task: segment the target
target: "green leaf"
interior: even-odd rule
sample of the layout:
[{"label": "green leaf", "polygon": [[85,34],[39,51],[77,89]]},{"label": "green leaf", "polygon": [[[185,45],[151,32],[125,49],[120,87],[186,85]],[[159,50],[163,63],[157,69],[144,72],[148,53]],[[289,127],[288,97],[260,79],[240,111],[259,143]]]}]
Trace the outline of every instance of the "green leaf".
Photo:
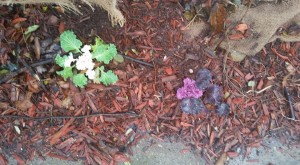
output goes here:
[{"label": "green leaf", "polygon": [[95,78],[93,80],[94,83],[100,84],[101,83],[100,80],[100,74],[101,72],[99,67],[98,66],[95,70]]},{"label": "green leaf", "polygon": [[73,51],[80,52],[80,50],[79,50],[82,45],[82,42],[79,40],[77,38],[73,31],[67,30],[68,31],[64,31],[60,36],[60,42],[62,49],[66,52]]},{"label": "green leaf", "polygon": [[115,46],[116,45],[111,44],[107,45],[108,44],[104,44],[97,46],[94,50],[92,54],[93,54],[93,58],[97,58],[95,59],[100,62],[104,62],[105,64],[109,64],[109,63],[117,54],[117,50]]},{"label": "green leaf", "polygon": [[60,67],[64,67],[64,64],[65,62],[68,58],[65,54],[62,58],[58,53],[55,58],[55,60],[56,64],[60,66]]},{"label": "green leaf", "polygon": [[249,87],[254,87],[256,84],[256,82],[254,81],[249,81],[248,84]]},{"label": "green leaf", "polygon": [[26,35],[35,31],[39,28],[39,25],[31,25],[33,26],[29,26],[28,28],[24,33],[24,35]]},{"label": "green leaf", "polygon": [[91,46],[92,48],[93,53],[94,52],[96,48],[100,46],[100,45],[104,45],[105,44],[103,40],[99,37],[96,37],[95,40],[95,44]]},{"label": "green leaf", "polygon": [[116,83],[118,80],[117,74],[116,76],[111,70],[110,70],[106,72],[105,73],[104,68],[102,65],[100,68],[101,73],[100,82],[101,82],[105,85],[107,86],[108,85]]},{"label": "green leaf", "polygon": [[73,79],[72,80],[75,85],[76,86],[82,88],[86,85],[88,80],[85,75],[80,73],[81,74],[78,74],[74,75]]},{"label": "green leaf", "polygon": [[1,69],[0,72],[0,76],[5,75],[10,72],[8,71],[10,70],[2,69]]},{"label": "green leaf", "polygon": [[57,74],[63,77],[65,81],[69,78],[73,76],[72,67],[65,67],[63,70],[59,71],[57,71]]},{"label": "green leaf", "polygon": [[118,62],[119,63],[125,62],[124,61],[124,57],[122,55],[118,54],[114,57],[114,60]]}]

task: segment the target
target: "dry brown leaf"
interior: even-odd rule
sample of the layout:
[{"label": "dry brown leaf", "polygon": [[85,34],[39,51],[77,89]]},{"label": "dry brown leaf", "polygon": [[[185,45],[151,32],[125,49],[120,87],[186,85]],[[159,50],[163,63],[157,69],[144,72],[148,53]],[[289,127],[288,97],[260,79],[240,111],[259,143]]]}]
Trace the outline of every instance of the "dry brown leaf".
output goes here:
[{"label": "dry brown leaf", "polygon": [[61,103],[59,99],[55,99],[56,101],[56,106],[57,104],[60,108],[61,106],[67,109],[71,106],[72,102],[72,100],[70,96],[66,97],[63,101],[62,99]]},{"label": "dry brown leaf", "polygon": [[174,75],[170,76],[162,77],[161,80],[163,82],[169,82],[177,79],[178,78]]},{"label": "dry brown leaf", "polygon": [[214,32],[219,33],[221,33],[223,31],[224,27],[224,23],[226,19],[227,15],[227,12],[223,4],[215,3],[215,4],[212,8],[210,15],[210,24],[212,27],[214,31]]},{"label": "dry brown leaf", "polygon": [[285,62],[286,68],[291,75],[294,75],[296,71],[295,67],[289,63],[287,62]]},{"label": "dry brown leaf", "polygon": [[28,81],[28,90],[33,93],[37,93],[41,91],[41,88],[39,82],[28,73],[27,72],[26,79],[27,83]]},{"label": "dry brown leaf", "polygon": [[215,163],[215,165],[224,165],[227,159],[227,157],[226,153],[223,153],[217,160]]},{"label": "dry brown leaf", "polygon": [[73,96],[73,101],[74,105],[79,106],[81,105],[82,101],[82,97],[80,93],[75,93]]},{"label": "dry brown leaf", "polygon": [[240,24],[236,26],[236,30],[242,32],[243,33],[248,29],[248,25],[243,23],[241,24]]},{"label": "dry brown leaf", "polygon": [[236,34],[232,34],[227,37],[231,40],[239,40],[245,38],[244,35],[238,33]]},{"label": "dry brown leaf", "polygon": [[26,18],[19,17],[17,18],[13,20],[12,19],[12,24],[15,24],[26,21],[28,19]]},{"label": "dry brown leaf", "polygon": [[28,110],[28,108],[31,108],[33,104],[31,101],[32,92],[28,92],[24,98],[25,99],[16,101],[15,105],[17,109],[18,109],[24,112]]},{"label": "dry brown leaf", "polygon": [[58,29],[58,30],[60,34],[64,32],[65,30],[65,22],[63,21],[61,22],[60,23]]},{"label": "dry brown leaf", "polygon": [[36,58],[38,61],[40,58],[41,52],[41,48],[39,38],[38,37],[34,37],[34,50]]}]

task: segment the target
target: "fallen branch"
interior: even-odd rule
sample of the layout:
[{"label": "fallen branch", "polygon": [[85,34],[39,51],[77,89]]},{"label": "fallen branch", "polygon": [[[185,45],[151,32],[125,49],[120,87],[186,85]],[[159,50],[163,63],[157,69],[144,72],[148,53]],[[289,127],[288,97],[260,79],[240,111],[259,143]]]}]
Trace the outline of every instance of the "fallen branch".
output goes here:
[{"label": "fallen branch", "polygon": [[3,118],[15,118],[19,119],[36,120],[41,120],[58,119],[71,119],[69,118],[80,119],[89,117],[106,116],[115,117],[124,118],[124,116],[133,117],[138,117],[141,115],[134,113],[136,112],[125,112],[123,113],[96,113],[87,115],[73,116],[56,116],[38,117],[21,116],[17,115],[1,115],[0,117]]},{"label": "fallen branch", "polygon": [[151,64],[137,59],[130,57],[126,55],[122,55],[123,58],[130,60],[134,62],[139,63],[143,65],[150,66],[148,67],[153,67],[155,66]]},{"label": "fallen branch", "polygon": [[[28,70],[28,68],[26,67],[22,67],[24,68],[20,68],[20,69],[5,76],[1,79],[0,80],[0,84],[4,83],[13,78],[19,74],[20,74]],[[43,65],[50,63],[54,61],[53,59],[49,59],[45,60],[39,61],[30,65],[30,67],[35,67]]]},{"label": "fallen branch", "polygon": [[[43,65],[54,62],[54,59],[48,59],[46,60],[39,61],[37,62],[32,64],[27,66],[27,67],[20,68],[20,69],[14,72],[12,72],[9,74],[0,79],[0,84],[4,83],[13,78],[19,74],[20,74],[26,71],[30,68],[31,68]],[[154,67],[154,65],[137,59],[124,55],[122,55],[124,58],[140,64],[151,67]]]}]

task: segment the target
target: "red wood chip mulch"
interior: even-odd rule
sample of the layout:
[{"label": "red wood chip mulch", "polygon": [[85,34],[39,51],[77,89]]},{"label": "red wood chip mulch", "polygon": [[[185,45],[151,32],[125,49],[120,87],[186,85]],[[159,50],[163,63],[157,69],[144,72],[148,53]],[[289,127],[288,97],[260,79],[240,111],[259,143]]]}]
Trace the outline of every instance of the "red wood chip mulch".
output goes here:
[{"label": "red wood chip mulch", "polygon": [[[278,136],[284,142],[293,143],[300,131],[299,118],[299,83],[297,86],[297,75],[293,75],[287,79],[283,78],[288,74],[285,61],[298,68],[299,64],[299,43],[283,43],[277,42],[267,45],[263,51],[255,56],[246,58],[242,63],[232,62],[229,58],[224,62],[225,51],[217,51],[217,57],[213,59],[204,54],[204,37],[197,37],[191,42],[184,39],[182,29],[189,23],[182,17],[183,10],[179,3],[168,1],[145,1],[131,2],[124,0],[120,7],[125,16],[127,21],[123,28],[105,28],[99,35],[107,42],[114,42],[120,52],[126,52],[128,56],[153,64],[154,68],[127,60],[121,64],[111,66],[119,77],[119,81],[114,85],[107,87],[97,84],[90,84],[84,89],[80,90],[68,83],[55,78],[47,86],[52,89],[50,93],[41,92],[33,93],[31,99],[33,103],[26,110],[20,110],[16,104],[12,104],[14,96],[27,91],[25,80],[19,82],[0,84],[0,111],[2,115],[15,115],[38,118],[34,120],[27,118],[12,118],[0,117],[0,162],[7,163],[7,155],[12,156],[20,164],[24,164],[37,156],[43,159],[47,156],[68,160],[84,160],[88,164],[114,164],[131,160],[126,154],[132,154],[131,149],[144,135],[149,134],[155,137],[184,142],[197,154],[202,156],[208,163],[212,163],[225,152],[229,157],[234,157],[240,154],[248,155],[251,147],[259,147],[265,136]],[[198,115],[189,115],[182,113],[176,97],[176,90],[181,87],[183,78],[187,77],[195,78],[190,70],[196,71],[201,68],[207,68],[212,71],[214,84],[222,86],[225,94],[229,94],[225,101],[230,105],[230,114],[225,117],[219,117],[213,108],[208,108],[209,112]],[[297,107],[294,116],[296,120],[290,120],[290,108],[283,91],[282,82],[288,83],[288,89]],[[248,86],[249,81],[254,81],[258,84],[253,87]],[[97,115],[85,116],[96,113],[102,113]],[[242,151],[237,153],[238,148]]]}]

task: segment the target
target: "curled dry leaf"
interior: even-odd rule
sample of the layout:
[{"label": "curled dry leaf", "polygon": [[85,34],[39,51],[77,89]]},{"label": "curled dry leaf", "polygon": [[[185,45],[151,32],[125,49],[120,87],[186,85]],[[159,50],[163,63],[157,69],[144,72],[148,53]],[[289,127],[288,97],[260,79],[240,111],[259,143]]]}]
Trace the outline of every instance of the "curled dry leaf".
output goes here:
[{"label": "curled dry leaf", "polygon": [[58,29],[58,30],[60,34],[64,32],[65,30],[65,22],[61,21],[63,22],[60,22]]},{"label": "curled dry leaf", "polygon": [[27,109],[32,107],[33,103],[31,101],[32,92],[28,92],[24,98],[25,99],[16,101],[15,105],[17,109],[21,110],[22,111],[27,111]]},{"label": "curled dry leaf", "polygon": [[212,8],[210,15],[209,22],[210,20],[210,24],[215,32],[217,33],[221,33],[223,31],[224,27],[224,23],[227,16],[227,12],[223,4],[215,3],[215,4]]},{"label": "curled dry leaf", "polygon": [[28,82],[28,91],[32,92],[33,93],[37,93],[41,91],[41,88],[39,82],[28,73],[26,77],[26,81]]},{"label": "curled dry leaf", "polygon": [[26,21],[28,19],[26,18],[19,17],[15,19],[12,21],[12,24],[15,24]]},{"label": "curled dry leaf", "polygon": [[36,58],[38,61],[40,58],[41,52],[41,48],[39,38],[38,37],[34,37],[34,50]]},{"label": "curled dry leaf", "polygon": [[245,35],[239,34],[231,34],[233,35],[229,35],[228,38],[231,40],[238,40],[246,38],[243,36]]},{"label": "curled dry leaf", "polygon": [[292,75],[294,75],[296,71],[296,68],[295,70],[294,66],[287,62],[285,62],[286,68],[288,72]]},{"label": "curled dry leaf", "polygon": [[244,32],[248,29],[248,25],[243,23],[241,24],[240,24],[236,26],[236,30],[241,32],[244,33],[246,33]]},{"label": "curled dry leaf", "polygon": [[66,98],[62,100],[61,105],[63,107],[68,109],[72,104],[72,100],[71,96],[67,96]]}]

